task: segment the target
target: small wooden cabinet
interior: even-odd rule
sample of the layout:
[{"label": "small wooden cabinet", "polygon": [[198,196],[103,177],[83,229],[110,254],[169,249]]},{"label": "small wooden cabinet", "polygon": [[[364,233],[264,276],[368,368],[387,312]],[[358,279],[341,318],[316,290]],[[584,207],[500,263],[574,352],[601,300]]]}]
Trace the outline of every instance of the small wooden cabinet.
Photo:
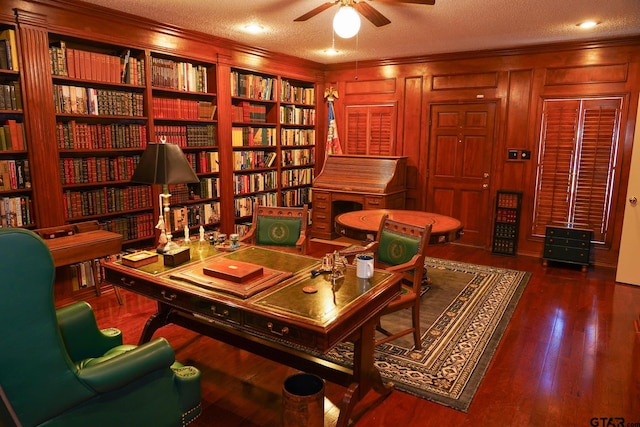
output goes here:
[{"label": "small wooden cabinet", "polygon": [[582,269],[585,273],[590,263],[590,257],[591,241],[593,237],[593,231],[589,229],[570,226],[547,226],[545,235],[543,259],[543,264],[546,268],[548,261],[554,261],[582,265]]}]

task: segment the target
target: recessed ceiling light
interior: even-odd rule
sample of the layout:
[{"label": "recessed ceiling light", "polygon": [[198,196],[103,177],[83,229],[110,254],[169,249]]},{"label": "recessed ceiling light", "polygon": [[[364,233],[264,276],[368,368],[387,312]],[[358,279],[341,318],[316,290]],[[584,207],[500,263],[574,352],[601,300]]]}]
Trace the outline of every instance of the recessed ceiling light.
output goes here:
[{"label": "recessed ceiling light", "polygon": [[251,23],[244,26],[244,30],[249,33],[254,34],[258,34],[263,32],[264,31],[264,27],[256,23]]},{"label": "recessed ceiling light", "polygon": [[331,56],[338,55],[339,53],[339,51],[332,47],[323,51],[325,55]]},{"label": "recessed ceiling light", "polygon": [[576,25],[583,29],[589,29],[594,27],[598,25],[599,23],[595,21],[585,21],[580,23]]}]

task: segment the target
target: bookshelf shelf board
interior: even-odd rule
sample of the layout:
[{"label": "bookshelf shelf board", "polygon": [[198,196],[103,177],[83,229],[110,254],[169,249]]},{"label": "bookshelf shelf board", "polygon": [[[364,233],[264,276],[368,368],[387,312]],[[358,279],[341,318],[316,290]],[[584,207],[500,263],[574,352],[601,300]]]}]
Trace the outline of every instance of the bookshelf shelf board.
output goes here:
[{"label": "bookshelf shelf board", "polygon": [[132,92],[143,92],[147,88],[143,85],[131,84],[127,83],[107,82],[99,80],[94,80],[62,76],[56,75],[52,75],[52,82],[59,84],[69,84],[78,85],[84,87],[91,87],[110,88],[108,89],[117,88],[123,89]]},{"label": "bookshelf shelf board", "polygon": [[31,193],[33,189],[29,188],[19,188],[17,189],[4,189],[0,190],[0,195],[4,195],[19,194]]},{"label": "bookshelf shelf board", "polygon": [[214,124],[219,121],[216,119],[193,119],[171,118],[154,118],[153,122],[158,123],[162,122],[163,123],[168,122],[190,124],[188,123],[199,124]]},{"label": "bookshelf shelf board", "polygon": [[218,95],[214,92],[208,92],[186,91],[178,89],[164,87],[152,86],[152,91],[154,96],[159,95],[168,95],[172,97],[179,98],[185,97],[192,98],[211,100],[215,99]]}]

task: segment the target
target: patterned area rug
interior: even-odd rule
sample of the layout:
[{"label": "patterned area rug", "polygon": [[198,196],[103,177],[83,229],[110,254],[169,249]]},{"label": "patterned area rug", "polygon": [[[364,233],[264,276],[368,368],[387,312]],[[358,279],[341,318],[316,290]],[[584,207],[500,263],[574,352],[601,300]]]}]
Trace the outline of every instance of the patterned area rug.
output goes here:
[{"label": "patterned area rug", "polygon": [[[462,411],[466,412],[481,381],[521,295],[529,279],[531,273],[444,260],[428,257],[425,263],[431,282],[429,289],[422,297],[421,313],[422,351],[414,350],[412,335],[407,335],[390,343],[376,347],[376,364],[384,380],[393,382],[398,390]],[[340,345],[323,357],[340,364],[351,366],[353,348],[350,343]],[[382,320],[384,329],[394,330],[394,324],[410,324],[410,310],[403,311],[386,316]]]}]

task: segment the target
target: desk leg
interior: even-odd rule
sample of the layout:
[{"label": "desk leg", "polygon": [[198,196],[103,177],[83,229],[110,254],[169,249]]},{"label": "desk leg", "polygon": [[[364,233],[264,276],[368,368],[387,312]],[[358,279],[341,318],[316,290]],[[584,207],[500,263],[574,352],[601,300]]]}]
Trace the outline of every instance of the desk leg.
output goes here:
[{"label": "desk leg", "polygon": [[345,393],[340,404],[340,415],[337,423],[337,427],[347,427],[354,408],[359,401],[363,399],[371,389],[375,390],[380,396],[360,411],[360,415],[369,408],[376,405],[386,398],[394,388],[393,384],[384,384],[381,376],[374,364],[375,334],[375,327],[377,323],[377,318],[373,318],[363,325],[360,331],[359,337],[353,341],[354,345],[353,382]]},{"label": "desk leg", "polygon": [[170,323],[168,319],[171,311],[171,306],[158,302],[158,308],[157,312],[150,316],[145,325],[143,331],[139,340],[139,345],[150,341],[153,335],[157,329]]}]

